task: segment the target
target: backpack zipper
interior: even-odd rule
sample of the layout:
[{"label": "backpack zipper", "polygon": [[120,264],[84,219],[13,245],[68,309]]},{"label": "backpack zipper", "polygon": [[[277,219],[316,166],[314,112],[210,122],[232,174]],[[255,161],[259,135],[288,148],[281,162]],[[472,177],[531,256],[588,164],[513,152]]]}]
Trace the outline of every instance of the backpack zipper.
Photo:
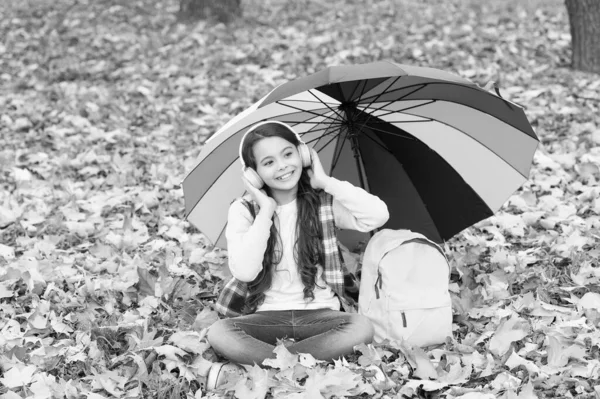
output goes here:
[{"label": "backpack zipper", "polygon": [[[376,295],[376,299],[380,299],[380,294],[379,290],[382,289],[382,276],[379,268],[378,267],[377,274],[378,272],[378,277],[376,281],[374,286]],[[401,311],[402,321],[403,327],[406,328],[407,327],[407,323],[406,318],[404,310],[402,313]]]},{"label": "backpack zipper", "polygon": [[[382,276],[380,271],[378,268],[378,277],[375,283],[375,285],[376,299],[379,299],[380,297],[379,289],[383,288],[382,287]],[[378,286],[379,284],[379,288]]]}]

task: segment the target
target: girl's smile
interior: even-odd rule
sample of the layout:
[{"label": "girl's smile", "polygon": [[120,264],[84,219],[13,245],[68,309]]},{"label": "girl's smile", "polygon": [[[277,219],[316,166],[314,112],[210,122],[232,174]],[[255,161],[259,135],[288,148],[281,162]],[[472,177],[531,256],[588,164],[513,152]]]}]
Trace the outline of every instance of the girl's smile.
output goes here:
[{"label": "girl's smile", "polygon": [[294,172],[295,171],[290,171],[292,172],[287,173],[284,175],[277,177],[276,179],[281,181],[285,181],[291,177]]}]

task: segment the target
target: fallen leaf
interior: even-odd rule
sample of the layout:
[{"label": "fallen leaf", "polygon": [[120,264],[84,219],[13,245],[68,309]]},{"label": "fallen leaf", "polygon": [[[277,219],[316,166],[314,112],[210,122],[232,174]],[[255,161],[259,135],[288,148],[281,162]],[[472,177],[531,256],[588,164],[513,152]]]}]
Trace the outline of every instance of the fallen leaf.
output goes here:
[{"label": "fallen leaf", "polygon": [[240,399],[264,399],[269,388],[268,371],[255,364],[253,367],[249,369],[246,378],[241,378],[235,385],[235,396]]},{"label": "fallen leaf", "polygon": [[526,320],[525,320],[513,315],[508,319],[502,321],[493,336],[489,343],[489,348],[491,352],[499,356],[503,356],[508,350],[512,342],[520,340],[528,335],[530,331],[530,327]]},{"label": "fallen leaf", "polygon": [[265,359],[262,364],[266,366],[274,367],[283,371],[292,368],[298,364],[298,355],[293,354],[286,348],[282,342],[279,342],[275,347],[273,351],[276,355],[276,359],[269,358]]},{"label": "fallen leaf", "polygon": [[211,346],[204,342],[201,342],[201,337],[199,333],[194,331],[178,331],[171,336],[168,341],[172,343],[176,346],[180,348],[189,352],[202,355],[201,354]]},{"label": "fallen leaf", "polygon": [[374,365],[378,366],[381,364],[382,360],[381,356],[378,352],[376,348],[371,344],[366,344],[362,343],[355,346],[355,350],[359,351],[362,355],[359,357],[358,362],[361,366],[365,367],[370,365]]},{"label": "fallen leaf", "polygon": [[4,372],[4,378],[0,378],[0,382],[2,382],[6,387],[11,388],[17,388],[29,385],[32,381],[33,376],[37,369],[34,365],[30,365],[28,366],[23,366],[19,367],[15,366]]},{"label": "fallen leaf", "polygon": [[180,360],[178,356],[185,356],[186,352],[183,350],[174,346],[170,345],[161,345],[163,346],[154,347],[154,349],[158,354],[166,357],[167,359],[175,361],[179,361]]},{"label": "fallen leaf", "polygon": [[538,399],[538,396],[535,394],[533,385],[529,379],[528,381],[522,389],[518,396],[518,399]]},{"label": "fallen leaf", "polygon": [[204,262],[204,256],[207,252],[207,250],[203,248],[195,248],[191,253],[189,257],[189,260],[190,264],[199,264]]},{"label": "fallen leaf", "polygon": [[15,259],[15,255],[14,248],[3,244],[0,244],[0,257],[2,257],[7,261]]},{"label": "fallen leaf", "polygon": [[438,373],[425,352],[420,347],[411,345],[405,341],[401,341],[400,346],[402,352],[414,370],[414,375],[422,380],[437,379],[438,377]]},{"label": "fallen leaf", "polygon": [[155,296],[155,288],[157,280],[157,277],[153,276],[148,270],[138,267],[137,271],[139,278],[138,284],[138,288],[141,294]]},{"label": "fallen leaf", "polygon": [[200,331],[204,329],[209,327],[217,321],[219,320],[219,316],[217,312],[213,310],[208,307],[204,307],[197,315],[193,323],[192,328],[196,331]]},{"label": "fallen leaf", "polygon": [[600,294],[593,292],[588,292],[583,295],[583,297],[578,301],[577,305],[585,309],[594,309],[600,311]]},{"label": "fallen leaf", "polygon": [[572,345],[566,346],[556,337],[551,335],[548,338],[548,344],[547,348],[548,354],[548,366],[555,368],[563,367],[567,365],[570,358],[579,359],[583,359],[586,354],[585,348],[577,345]]}]

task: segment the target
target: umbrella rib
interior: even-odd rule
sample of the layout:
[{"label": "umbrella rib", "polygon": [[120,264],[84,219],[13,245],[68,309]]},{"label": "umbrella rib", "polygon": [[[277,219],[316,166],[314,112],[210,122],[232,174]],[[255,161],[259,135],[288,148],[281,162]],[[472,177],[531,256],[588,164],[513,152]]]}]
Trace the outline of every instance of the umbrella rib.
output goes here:
[{"label": "umbrella rib", "polygon": [[366,134],[362,135],[367,138],[380,147],[380,148],[389,153],[392,155],[393,155],[392,151],[390,150],[382,144],[375,140],[373,138]]},{"label": "umbrella rib", "polygon": [[[343,123],[338,120],[339,119],[328,118],[333,120],[333,122],[329,122],[317,121],[316,122],[310,121],[298,121],[288,122],[291,124],[314,124],[316,125],[325,123],[336,124],[336,123],[340,125]],[[323,115],[318,115],[321,116]]]},{"label": "umbrella rib", "polygon": [[[302,133],[300,133],[300,136],[303,137],[308,134],[322,131],[326,131],[326,130],[330,129],[333,124],[330,124],[329,126],[318,129],[316,129],[312,130],[312,129]],[[321,135],[324,136],[331,134],[332,133],[325,133]],[[313,139],[308,142],[311,142],[315,140],[316,139]],[[319,137],[315,138],[318,139]]]},{"label": "umbrella rib", "polygon": [[[414,93],[415,92],[419,90],[420,90],[426,86],[425,83],[418,88],[411,92],[406,94],[406,95],[401,97],[401,98],[390,101],[390,103],[392,102],[401,100],[404,97]],[[376,96],[375,97],[367,106],[368,109],[377,99],[378,98],[385,94],[395,91],[396,90],[391,90],[393,91],[387,92],[383,91],[383,92]],[[373,115],[373,113],[371,112],[367,112],[368,117],[361,126],[365,126],[370,120]],[[394,81],[392,84],[396,83]],[[391,85],[387,87],[391,87]]]},{"label": "umbrella rib", "polygon": [[[305,132],[301,133],[298,134],[302,137],[303,137],[307,134],[322,131],[326,131],[336,125],[335,123],[331,122],[326,122],[320,121],[322,122],[298,122],[298,124],[308,123],[312,123],[316,125],[324,125],[325,127],[317,129],[314,128],[314,127]],[[307,141],[304,143],[308,144],[319,140],[326,136],[337,133],[336,131],[332,131],[328,133],[324,133],[317,137],[313,139]],[[341,126],[341,123],[337,123],[337,125]],[[329,123],[329,125],[326,124]]]},{"label": "umbrella rib", "polygon": [[372,126],[370,125],[366,128],[369,129],[383,133],[397,137],[398,137],[413,141],[421,141],[411,136],[406,136],[401,134],[389,132],[387,131],[375,128]]},{"label": "umbrella rib", "polygon": [[[334,137],[340,133],[333,132],[331,133],[325,134],[318,137],[305,142],[305,144],[309,144],[318,142],[322,139],[324,139],[328,137],[333,135]],[[329,142],[328,141],[325,145],[325,146],[329,144]]]},{"label": "umbrella rib", "polygon": [[[332,169],[333,169],[339,160],[340,157],[342,152],[345,145],[349,140],[347,138],[348,136],[349,130],[346,126],[346,132],[345,130],[346,137],[341,137],[342,142],[341,146],[334,156],[334,159],[332,163]],[[345,133],[342,131],[340,131],[339,136],[341,136]]]},{"label": "umbrella rib", "polygon": [[[396,121],[392,121],[376,122],[379,123],[383,123],[387,124],[392,123],[427,123],[432,122],[437,120],[423,117],[420,118],[424,118],[421,120],[406,120]],[[370,125],[369,126],[374,124],[376,123],[372,122],[368,124]],[[382,116],[386,116],[384,115],[380,115]],[[363,127],[364,125],[360,126]],[[377,116],[379,118],[380,116]],[[390,114],[385,114],[388,115]]]},{"label": "umbrella rib", "polygon": [[[292,102],[290,103],[297,102],[316,103],[324,103],[322,100],[316,101],[304,99],[293,99],[288,98],[280,100],[276,101],[278,102]],[[331,103],[334,105],[337,105],[333,103]],[[327,104],[326,102],[325,104]]]},{"label": "umbrella rib", "polygon": [[[416,108],[431,104],[436,102],[438,100],[432,100],[425,103],[411,106],[409,107],[393,111],[387,110],[385,111],[390,111],[386,114],[384,114],[377,116],[379,117],[387,115],[394,113],[402,112]],[[391,100],[393,101],[384,102],[384,105],[381,106],[377,108],[373,108],[369,107],[370,110],[372,110],[371,112],[367,112],[365,113],[371,114],[376,111],[378,111],[391,104],[397,100]]]},{"label": "umbrella rib", "polygon": [[374,99],[367,105],[367,108],[371,106],[376,100],[376,99],[380,97],[384,94],[387,93],[387,89],[388,89],[398,81],[401,77],[400,75],[398,78],[397,76],[395,80],[388,85],[386,89],[385,89],[380,93],[374,96],[373,95]]},{"label": "umbrella rib", "polygon": [[[388,89],[398,81],[401,77],[402,76],[399,76],[392,82],[388,85],[386,89],[382,90],[378,95],[374,96],[373,100],[368,104],[366,108],[368,108],[380,97],[384,94],[387,93],[387,89]],[[367,113],[368,116],[366,120],[362,124],[361,128],[365,126],[370,120],[372,116],[372,113]]]},{"label": "umbrella rib", "polygon": [[[407,86],[399,87],[399,88],[388,91],[383,91],[382,93],[368,97],[367,97],[362,100],[366,100],[372,97],[376,99],[380,97],[384,94],[394,93],[394,92],[402,90],[413,87],[417,87],[416,89],[403,95],[399,98],[389,101],[391,102],[401,100],[405,97],[410,95],[424,88],[430,84],[428,83],[418,83],[416,84]],[[374,101],[373,101],[368,105],[370,106]]]},{"label": "umbrella rib", "polygon": [[[293,109],[311,114],[315,115],[316,116],[320,116],[337,121],[338,119],[333,118],[325,115],[316,113],[309,110],[304,109],[291,106],[292,105],[284,104],[280,103],[282,102],[277,101],[276,103]],[[333,111],[330,107],[326,107]],[[326,104],[324,103],[323,103],[324,105]]]},{"label": "umbrella rib", "polygon": [[[299,135],[303,138],[306,134],[318,132],[323,130],[326,131],[336,125],[335,123],[329,122],[311,122],[310,123],[321,124],[325,125],[328,123],[330,124],[322,128],[318,129],[311,128],[311,129]],[[308,144],[317,141],[324,137],[332,134],[336,134],[338,132],[333,131],[332,132],[326,133],[321,134],[321,135],[304,143]],[[342,126],[341,123],[336,124],[340,126]],[[301,123],[309,123],[309,122],[298,122]]]},{"label": "umbrella rib", "polygon": [[[401,101],[403,98],[416,92],[420,90],[426,86],[425,84],[420,85],[422,86],[404,95],[399,98],[392,100],[389,101],[387,105],[397,101]],[[397,89],[387,92],[383,92],[374,97],[374,99],[364,108],[370,108],[371,105],[380,97],[384,94],[392,93],[396,91],[404,89],[405,87]]]},{"label": "umbrella rib", "polygon": [[328,108],[338,116],[338,117],[343,119],[343,115],[339,114],[335,109],[330,107],[327,103],[323,102],[320,98],[313,93],[312,90],[308,90],[309,93],[317,99],[317,100]]},{"label": "umbrella rib", "polygon": [[[364,80],[360,80],[358,84],[355,87],[350,97],[349,96],[349,100],[353,100],[351,99],[354,98],[354,94],[355,94],[358,87],[362,84],[363,84],[363,90],[366,86],[366,80],[362,79]],[[361,95],[360,93],[359,99],[364,93],[365,92],[361,90]]]},{"label": "umbrella rib", "polygon": [[[399,98],[391,101],[396,101],[401,100],[406,97],[428,86],[433,85],[440,84],[453,86],[457,86],[461,88],[470,89],[475,90],[479,92],[482,89],[473,87],[469,85],[447,81],[433,81],[426,83],[418,83],[414,85],[406,86],[395,89],[386,93],[392,93],[396,91],[405,89],[414,86],[422,86],[415,90],[406,94]],[[446,99],[438,99],[435,101],[445,101],[462,105],[463,106],[468,107],[480,112],[483,112],[498,120],[511,126],[515,129],[525,134],[534,139],[537,139],[537,137],[530,134],[519,127],[512,124],[509,120],[501,118],[499,116],[473,106],[469,104],[462,103],[454,100]],[[500,97],[497,97],[504,103],[502,104],[508,105],[506,100],[505,100]],[[367,99],[371,97],[367,97]]]},{"label": "umbrella rib", "polygon": [[[339,132],[333,132],[333,137],[326,143],[321,148],[321,150],[326,147],[335,139],[342,134]],[[319,140],[326,136],[320,136],[319,138],[313,139],[315,140]]]},{"label": "umbrella rib", "polygon": [[[337,122],[325,121],[327,122],[321,121],[299,121],[289,122],[289,124],[297,125],[300,124],[312,124],[316,125],[328,123],[332,125],[337,125],[341,126],[345,124],[344,123],[337,120],[335,121]],[[390,122],[386,121],[377,121],[377,120],[370,123],[377,124],[387,124]],[[421,117],[424,118],[426,117]],[[429,121],[431,120],[426,120]]]},{"label": "umbrella rib", "polygon": [[[365,82],[365,83],[361,92],[355,103],[357,103],[364,99],[362,97],[366,92],[366,86],[367,88],[366,81]],[[384,90],[382,91],[384,92],[400,78],[402,76],[398,77]],[[384,81],[379,84],[375,86],[372,88],[370,89],[373,89],[378,86],[383,84],[386,81]],[[387,79],[386,80],[387,82]]]}]

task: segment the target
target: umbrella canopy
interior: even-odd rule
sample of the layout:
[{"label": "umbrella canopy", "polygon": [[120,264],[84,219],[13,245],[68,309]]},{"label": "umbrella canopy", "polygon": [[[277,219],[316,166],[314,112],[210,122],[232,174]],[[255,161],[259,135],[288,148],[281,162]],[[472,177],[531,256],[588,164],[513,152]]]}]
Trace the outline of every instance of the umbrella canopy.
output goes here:
[{"label": "umbrella canopy", "polygon": [[[414,230],[439,243],[497,211],[528,177],[533,156],[539,142],[521,107],[483,89],[466,79],[437,69],[396,64],[389,62],[376,62],[368,64],[330,67],[309,76],[282,84],[246,110],[232,119],[205,142],[197,165],[183,181],[186,218],[219,247],[226,248],[224,234],[230,202],[245,193],[238,150],[242,136],[255,123],[267,120],[277,120],[290,124],[306,143],[317,151],[326,172],[336,178],[364,188],[386,202],[391,217],[383,228]],[[354,232],[339,237],[346,245],[368,237]]]}]

